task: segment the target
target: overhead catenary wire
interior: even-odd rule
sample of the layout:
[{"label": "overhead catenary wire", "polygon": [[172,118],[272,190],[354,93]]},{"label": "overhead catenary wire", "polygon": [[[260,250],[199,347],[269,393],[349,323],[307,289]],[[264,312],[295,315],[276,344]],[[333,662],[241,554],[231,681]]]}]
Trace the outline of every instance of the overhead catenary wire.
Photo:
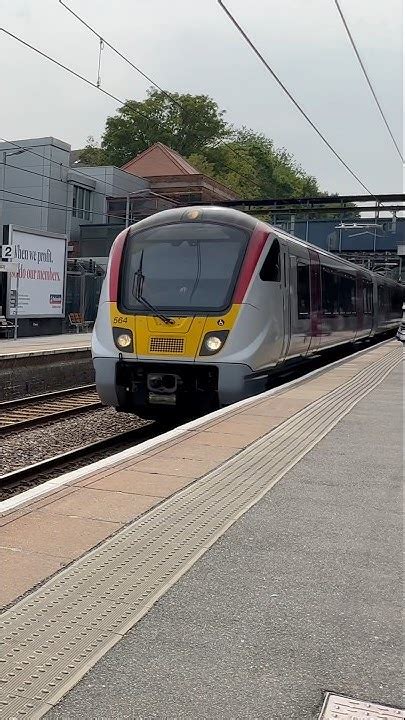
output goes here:
[{"label": "overhead catenary wire", "polygon": [[[51,158],[49,158],[35,151],[31,148],[20,144],[0,136],[0,140],[12,146],[20,149],[52,164],[56,165],[59,169],[63,168],[72,172],[89,180],[90,179],[114,188],[123,191],[125,195],[131,194],[127,189],[105,179],[85,173],[79,170],[74,166],[66,165]],[[16,169],[38,175],[42,177],[63,182],[65,181],[30,170],[26,168],[11,165],[6,163],[7,167]],[[93,193],[105,196],[106,193],[92,189]]]},{"label": "overhead catenary wire", "polygon": [[[92,179],[100,182],[106,185],[110,185],[116,189],[124,189],[127,196],[132,196],[138,193],[145,192],[171,202],[176,205],[179,204],[173,199],[152,191],[148,188],[143,188],[139,191],[129,192],[123,188],[107,181],[84,173],[79,173],[84,177],[88,179]],[[15,170],[23,172],[56,182],[60,183],[66,186],[71,183],[75,184],[74,180],[63,180],[54,176],[40,173],[30,169],[6,163],[6,167]],[[46,161],[55,163],[60,168],[66,168],[77,173],[76,169],[45,157],[38,153],[33,152],[33,154]],[[90,212],[102,216],[106,215],[111,218],[122,219],[121,216],[115,215],[109,212],[89,211]],[[105,198],[107,193],[98,191],[93,188],[88,188],[91,193]],[[25,148],[4,138],[0,139],[7,143],[24,149],[28,152],[32,152],[29,148]],[[38,198],[31,198],[43,203],[54,204],[52,201],[42,200]],[[2,192],[19,195],[18,193],[4,189]],[[110,196],[112,200],[119,200],[121,196]],[[63,209],[68,210],[73,208],[63,204]],[[29,199],[31,196],[24,195],[20,195]],[[13,202],[9,198],[6,202]],[[19,203],[23,205],[28,203]]]},{"label": "overhead catenary wire", "polygon": [[[43,200],[24,194],[19,193],[13,190],[9,190],[3,189],[1,192],[34,200],[49,205],[53,205],[62,210],[73,210],[89,212],[90,214],[103,216],[108,215],[108,217],[122,220],[124,219],[120,216],[109,213],[81,208],[76,208],[60,203],[56,203],[53,201]],[[17,166],[7,163],[6,167],[15,170],[28,173],[39,177],[43,179],[48,179],[54,182],[61,183],[66,186],[70,181],[61,179],[53,176],[40,173],[27,168]],[[176,205],[180,204],[173,199],[158,193],[153,192],[148,188],[143,188],[138,193],[144,192],[168,201]],[[96,190],[92,188],[88,188],[91,193],[100,195],[105,199],[105,193]],[[82,174],[87,178],[100,180],[98,178]],[[138,191],[126,193],[130,196],[136,195]],[[112,196],[112,200],[118,200],[120,196]],[[69,167],[64,165],[57,163],[61,167]],[[6,202],[18,202],[7,199]],[[43,159],[42,155],[35,153],[39,157]],[[31,204],[29,203],[18,203],[21,204]],[[4,142],[10,142],[6,140]],[[101,182],[105,182],[103,179]]]},{"label": "overhead catenary wire", "polygon": [[[18,42],[49,61],[82,81],[92,87],[123,105],[125,101],[111,93],[84,76],[54,58],[11,32],[2,27],[1,26],[0,30]],[[138,114],[148,121],[150,121],[149,117],[140,111]]]},{"label": "overhead catenary wire", "polygon": [[340,4],[338,0],[333,0],[337,9],[353,49],[364,75],[367,83],[377,106],[381,116],[397,152],[401,159],[402,163],[404,163],[404,158],[399,146],[392,131],[378,98],[368,73],[355,42]]},{"label": "overhead catenary wire", "polygon": [[[313,208],[307,209],[303,207],[299,208],[290,209],[296,215],[323,212],[327,212],[341,215],[350,211],[350,208],[344,208],[340,207],[334,208]],[[382,206],[378,205],[374,207],[359,208],[361,212],[368,212],[372,213],[384,211],[396,213],[403,210],[403,206],[396,205],[394,206]],[[49,204],[48,201],[35,198],[36,202],[28,202],[17,200],[7,199],[4,202],[33,207],[43,208],[47,205],[53,205],[52,200]],[[259,211],[257,207],[255,209],[245,208],[243,212],[250,215],[256,216]],[[271,212],[276,212],[282,214],[287,211],[282,208],[270,209]],[[66,210],[72,209],[71,206],[61,205],[55,209]],[[123,216],[108,215],[123,222],[124,222]],[[268,212],[269,207],[263,203],[262,209]],[[87,211],[94,214],[101,214],[95,211]],[[231,207],[231,205],[225,205],[225,207]],[[23,195],[21,197],[31,197]],[[84,213],[87,210],[83,209]]]},{"label": "overhead catenary wire", "polygon": [[[187,110],[184,106],[173,94],[166,90],[148,75],[129,58],[120,51],[116,46],[111,43],[83,18],[66,4],[63,0],[58,0],[59,4],[61,5],[84,26],[97,38],[101,41],[115,53],[125,62],[156,88],[171,102],[180,108],[183,112],[187,113]],[[257,189],[262,190],[254,179],[243,174],[239,171],[223,163],[223,167],[238,175],[240,177],[254,184]],[[228,143],[227,147],[234,156],[240,159],[241,155]],[[213,149],[218,146],[218,143],[209,147],[208,149]],[[256,169],[251,164],[252,170]]]},{"label": "overhead catenary wire", "polygon": [[[57,66],[109,97],[124,105],[125,101],[111,93],[92,81],[56,59],[32,45],[18,36],[2,27],[0,29],[1,31],[21,44]],[[232,172],[251,183],[253,182],[257,189],[260,189],[253,179],[241,173],[241,172],[222,163],[223,166],[228,168]],[[136,113],[150,123],[151,118],[141,111],[137,109]]]},{"label": "overhead catenary wire", "polygon": [[[51,175],[44,174],[31,169],[14,165],[7,162],[5,164],[7,168],[23,172],[56,182],[62,183],[65,186],[70,183],[79,184],[73,180],[64,180]],[[74,167],[67,166],[38,153],[33,152],[30,148],[24,148],[28,153],[30,152],[35,155],[48,162],[54,162],[60,168],[64,168],[70,170],[76,174],[78,173],[77,169]],[[111,186],[117,189],[125,189],[117,185],[99,177],[92,176],[81,172],[80,175],[88,179],[100,182],[106,186]],[[89,188],[93,194],[102,196],[104,198],[107,193],[105,192],[98,191],[94,188]],[[16,147],[23,147],[4,138],[0,137],[0,140],[6,143],[16,145]],[[125,190],[126,195],[131,194],[128,190]],[[145,192],[150,189],[149,188],[145,188]],[[116,199],[120,197],[110,196]]]},{"label": "overhead catenary wire", "polygon": [[[27,202],[18,200],[6,199],[5,198],[5,202],[15,204],[31,207],[43,208],[46,206],[52,206],[53,202],[43,201],[36,198],[37,202]],[[118,219],[121,223],[115,223],[110,226],[118,226],[125,223],[125,217],[108,214],[108,216]],[[62,205],[54,209],[64,211],[74,209],[70,206],[66,206]],[[87,211],[83,209],[83,212],[89,212],[89,214],[97,215],[101,215],[102,213],[95,211]],[[24,197],[30,197],[28,196],[21,196]]]},{"label": "overhead catenary wire", "polygon": [[[6,138],[0,137],[3,142],[13,145],[35,155],[43,160],[47,162],[55,163],[60,169],[64,168],[71,171],[76,174],[79,174],[85,178],[99,182],[106,186],[111,186],[118,190],[120,189],[124,191],[126,196],[131,196],[145,192],[169,201],[176,205],[180,204],[172,198],[153,191],[148,187],[139,189],[134,191],[130,191],[104,179],[81,172],[81,173],[73,166],[68,166],[53,160],[33,151],[29,148],[8,140]],[[31,169],[14,165],[7,162],[5,164],[7,168],[23,172],[37,176],[43,179],[48,179],[54,182],[58,182],[66,186],[68,184],[77,184],[74,178],[64,180],[51,175],[44,174]],[[105,198],[107,193],[88,187],[92,194],[99,195]],[[110,196],[112,200],[119,200],[121,196]]]},{"label": "overhead catenary wire", "polygon": [[222,0],[216,0],[229,19],[264,66],[301,114],[333,154],[352,176],[366,191],[370,195],[375,198],[374,194],[335,149],[317,126],[311,119],[292,94],[287,88],[247,34],[227,7]]},{"label": "overhead catenary wire", "polygon": [[145,79],[153,85],[165,96],[173,102],[177,104],[180,109],[184,109],[183,105],[172,94],[165,90],[150,77],[111,43],[85,20],[66,4],[61,0],[58,2],[73,16],[93,34],[115,53],[135,70]]},{"label": "overhead catenary wire", "polygon": [[[125,104],[123,100],[115,96],[83,76],[67,66],[48,55],[24,40],[20,38],[4,28],[0,28],[0,30],[22,44],[83,81],[101,92],[114,99],[121,104]],[[112,183],[102,180],[98,177],[83,172],[73,167],[58,162],[50,158],[46,158],[47,161],[61,167],[71,170],[87,179],[92,179],[98,181],[115,188],[123,191],[125,195],[128,195],[128,189],[124,188]],[[13,141],[1,138],[4,142],[37,156],[44,160],[44,156],[34,151],[30,148],[25,147]],[[150,118],[140,111],[137,111],[139,115],[143,117],[149,122]],[[93,191],[97,193],[99,191]]]},{"label": "overhead catenary wire", "polygon": [[[129,192],[127,188],[123,188],[115,183],[111,183],[105,179],[82,172],[73,166],[69,166],[47,157],[32,150],[31,148],[24,146],[0,136],[0,140],[14,147],[21,149],[38,157],[42,160],[57,165],[59,169],[64,168],[87,179],[94,180],[118,190],[123,190],[125,196],[132,196],[142,192],[148,192],[152,195],[163,199],[169,201],[175,205],[181,204],[173,198],[153,191],[148,187]],[[47,179],[67,185],[69,183],[77,184],[75,179],[63,180],[54,176],[40,173],[28,168],[16,166],[9,163],[5,163],[6,167],[12,169],[38,176],[42,178]],[[98,191],[93,188],[88,188],[94,194],[105,197],[106,193]],[[111,195],[111,200],[118,200],[121,196],[115,196]]]},{"label": "overhead catenary wire", "polygon": [[[85,212],[91,215],[98,215],[104,217],[107,213],[100,211],[96,211],[88,209],[71,206],[68,205],[35,197],[12,190],[4,189],[0,192],[23,198],[36,201],[36,203],[43,203],[35,206],[39,207],[47,206],[64,212],[68,211]],[[10,203],[14,202],[15,203],[27,205],[31,205],[33,203],[22,203],[6,198],[4,202]],[[123,221],[124,219],[120,216],[108,213],[108,217],[115,218]]]},{"label": "overhead catenary wire", "polygon": [[[95,83],[75,71],[32,45],[4,28],[0,28],[0,30],[6,34],[30,49],[86,83],[120,103],[124,105],[124,101],[111,93],[100,87]],[[62,164],[50,158],[46,158],[46,160],[59,166],[72,170],[87,179],[92,179],[101,182],[105,182],[99,178],[80,171],[67,165]],[[3,141],[39,157],[43,160],[44,156],[34,151],[30,148],[25,147],[14,142],[2,138]],[[108,183],[104,183],[121,190],[127,195],[129,191],[113,183]],[[140,111],[137,113],[148,121],[151,119],[146,115]]]}]

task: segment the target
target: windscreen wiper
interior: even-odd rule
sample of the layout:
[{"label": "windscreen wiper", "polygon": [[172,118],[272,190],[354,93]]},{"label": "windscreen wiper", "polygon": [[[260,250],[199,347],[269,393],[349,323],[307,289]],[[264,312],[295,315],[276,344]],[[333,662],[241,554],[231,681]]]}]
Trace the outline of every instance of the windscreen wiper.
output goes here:
[{"label": "windscreen wiper", "polygon": [[145,277],[143,273],[143,260],[144,250],[142,249],[139,262],[138,269],[134,276],[134,280],[133,293],[137,301],[152,312],[156,316],[160,318],[165,324],[174,324],[174,320],[168,317],[163,314],[153,305],[147,300],[143,297],[142,293]]}]

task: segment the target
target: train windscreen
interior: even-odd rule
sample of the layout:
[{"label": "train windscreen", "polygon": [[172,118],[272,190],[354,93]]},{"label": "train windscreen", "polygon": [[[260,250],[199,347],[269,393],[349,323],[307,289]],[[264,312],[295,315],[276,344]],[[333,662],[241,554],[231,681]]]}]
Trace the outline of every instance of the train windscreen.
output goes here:
[{"label": "train windscreen", "polygon": [[122,281],[121,302],[126,311],[137,311],[144,310],[144,301],[160,311],[222,311],[229,305],[249,238],[247,231],[230,226],[207,223],[190,222],[152,228],[136,233],[128,239],[125,255]]}]

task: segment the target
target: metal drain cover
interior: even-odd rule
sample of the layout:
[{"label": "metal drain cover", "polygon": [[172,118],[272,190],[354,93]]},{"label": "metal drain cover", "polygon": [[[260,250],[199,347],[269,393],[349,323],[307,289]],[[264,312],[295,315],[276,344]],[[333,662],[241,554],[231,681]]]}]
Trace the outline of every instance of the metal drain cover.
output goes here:
[{"label": "metal drain cover", "polygon": [[328,693],[321,713],[318,720],[405,720],[405,710],[398,708],[386,706],[370,702],[357,700],[349,697],[334,695]]}]

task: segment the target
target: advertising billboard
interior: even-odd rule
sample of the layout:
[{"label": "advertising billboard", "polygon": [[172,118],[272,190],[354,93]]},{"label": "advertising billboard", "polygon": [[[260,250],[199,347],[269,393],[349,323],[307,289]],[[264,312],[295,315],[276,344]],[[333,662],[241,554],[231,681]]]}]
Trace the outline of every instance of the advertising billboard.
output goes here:
[{"label": "advertising billboard", "polygon": [[8,318],[13,318],[16,313],[16,300],[18,296],[18,317],[38,318],[43,317],[63,317],[65,308],[66,267],[67,263],[67,237],[59,234],[54,234],[17,227],[9,225],[4,228],[4,244],[12,247],[11,261],[18,264],[18,277],[16,272],[8,273],[6,314]]}]

